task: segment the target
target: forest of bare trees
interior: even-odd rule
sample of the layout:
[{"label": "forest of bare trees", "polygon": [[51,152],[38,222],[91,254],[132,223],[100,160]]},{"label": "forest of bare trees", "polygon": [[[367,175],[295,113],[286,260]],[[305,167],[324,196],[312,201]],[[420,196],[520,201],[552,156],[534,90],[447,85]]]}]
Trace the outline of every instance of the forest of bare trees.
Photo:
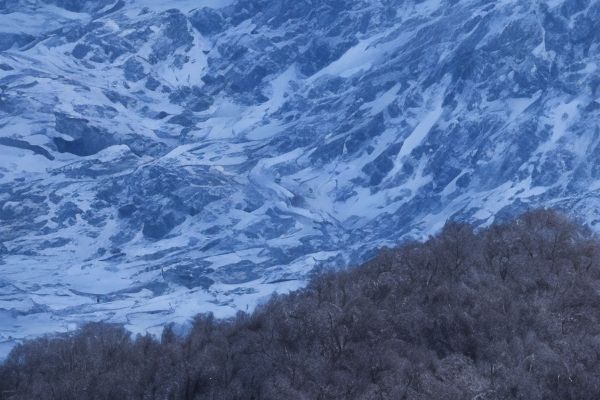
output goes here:
[{"label": "forest of bare trees", "polygon": [[552,210],[532,211],[511,222],[476,231],[468,225],[449,222],[439,234],[423,243],[407,243],[396,249],[383,251],[374,259],[359,268],[316,276],[306,289],[276,297],[250,315],[242,313],[232,320],[218,320],[206,315],[197,316],[190,333],[182,338],[167,328],[160,339],[149,336],[132,337],[123,327],[100,323],[89,324],[72,334],[34,339],[16,347],[0,368],[0,399],[107,400],[209,399],[214,400],[267,400],[500,399],[599,399],[600,391],[600,242],[589,230]]}]

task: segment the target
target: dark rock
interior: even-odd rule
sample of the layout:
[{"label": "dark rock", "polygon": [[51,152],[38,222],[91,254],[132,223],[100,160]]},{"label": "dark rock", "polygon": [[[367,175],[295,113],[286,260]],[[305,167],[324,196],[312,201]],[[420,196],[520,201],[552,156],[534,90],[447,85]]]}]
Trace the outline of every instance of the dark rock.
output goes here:
[{"label": "dark rock", "polygon": [[134,57],[132,57],[127,60],[123,66],[124,75],[127,80],[132,82],[136,82],[144,78],[146,75],[143,64],[138,60]]},{"label": "dark rock", "polygon": [[81,156],[89,156],[117,143],[114,137],[103,129],[89,125],[89,120],[78,118],[73,118],[61,113],[55,113],[56,122],[55,127],[56,131],[63,134],[71,136],[73,140],[66,140],[60,137],[57,137],[53,139],[58,151],[62,153],[66,152]]},{"label": "dark rock", "polygon": [[73,57],[80,59],[84,58],[92,49],[90,46],[83,44],[77,44],[74,48],[72,52]]},{"label": "dark rock", "polygon": [[225,22],[223,18],[220,13],[216,10],[209,8],[205,7],[201,9],[194,12],[190,17],[190,22],[194,28],[202,34],[207,36],[212,34],[217,33],[223,30],[225,26]]},{"label": "dark rock", "polygon": [[0,145],[24,149],[32,151],[33,153],[41,155],[50,160],[54,160],[54,156],[51,155],[47,150],[40,146],[32,145],[24,140],[20,140],[11,138],[4,137],[0,137]]},{"label": "dark rock", "polygon": [[149,78],[148,76],[146,83],[145,82],[145,87],[150,90],[154,91],[160,86],[160,82],[154,78],[150,76]]},{"label": "dark rock", "polygon": [[160,239],[166,236],[173,228],[182,223],[185,218],[175,216],[175,213],[168,213],[163,215],[152,216],[152,219],[147,219],[144,224],[142,232],[145,237],[151,239]]},{"label": "dark rock", "polygon": [[119,208],[118,211],[119,217],[124,218],[126,218],[132,216],[133,214],[137,209],[137,207],[133,204],[128,204]]},{"label": "dark rock", "polygon": [[177,265],[164,270],[162,274],[165,281],[184,286],[189,289],[196,288],[208,289],[215,281],[206,275],[214,271],[209,268],[210,263],[203,261],[198,261],[194,263],[188,263]]},{"label": "dark rock", "polygon": [[228,284],[240,284],[261,278],[260,267],[251,261],[245,260],[240,262],[221,267],[217,272],[221,282]]}]

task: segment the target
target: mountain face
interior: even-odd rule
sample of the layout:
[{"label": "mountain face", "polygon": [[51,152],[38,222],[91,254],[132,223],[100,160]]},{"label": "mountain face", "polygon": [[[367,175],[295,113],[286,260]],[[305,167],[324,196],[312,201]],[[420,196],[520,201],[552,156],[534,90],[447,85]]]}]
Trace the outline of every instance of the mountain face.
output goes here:
[{"label": "mountain face", "polygon": [[248,310],[273,292],[299,288],[313,269],[336,268],[363,261],[377,248],[434,233],[450,217],[484,225],[531,207],[548,206],[566,209],[594,226],[600,219],[600,1],[594,0],[425,0],[173,0],[0,0],[0,340],[6,349],[18,339],[55,331],[65,331],[86,320],[121,322],[134,332],[156,331],[167,322],[183,323],[200,311],[224,317]]}]

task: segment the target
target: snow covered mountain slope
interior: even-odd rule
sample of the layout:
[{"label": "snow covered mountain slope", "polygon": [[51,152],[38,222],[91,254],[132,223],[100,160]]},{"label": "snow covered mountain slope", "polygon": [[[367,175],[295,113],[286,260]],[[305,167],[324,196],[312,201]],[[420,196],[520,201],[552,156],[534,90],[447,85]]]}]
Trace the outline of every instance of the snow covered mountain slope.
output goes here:
[{"label": "snow covered mountain slope", "polygon": [[530,207],[543,205],[567,209],[594,225],[599,221],[600,178],[600,1],[594,0],[368,0],[0,0],[0,340],[6,350],[16,340],[48,332],[69,330],[85,319],[124,322],[133,332],[156,331],[167,322],[183,323],[197,312],[211,311],[222,317],[249,309],[273,292],[301,287],[312,269],[344,266],[365,259],[378,247],[433,233],[450,217],[484,225]]}]

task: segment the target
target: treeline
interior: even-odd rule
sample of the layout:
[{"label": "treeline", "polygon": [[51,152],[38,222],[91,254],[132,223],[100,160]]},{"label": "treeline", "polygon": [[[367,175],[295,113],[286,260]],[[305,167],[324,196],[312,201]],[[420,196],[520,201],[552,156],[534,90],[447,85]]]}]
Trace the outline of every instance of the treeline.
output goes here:
[{"label": "treeline", "polygon": [[386,250],[370,262],[352,270],[317,276],[306,289],[275,298],[250,315],[241,313],[234,319],[223,321],[205,315],[197,317],[189,334],[181,338],[167,328],[159,340],[149,336],[132,337],[120,326],[97,323],[87,325],[74,334],[36,339],[17,346],[0,369],[0,399],[47,400],[124,399],[299,400],[462,399],[578,399],[600,399],[600,241],[584,228],[552,210],[530,212],[514,221],[476,232],[468,225],[449,223],[438,235],[423,243],[410,243],[393,250]]}]

